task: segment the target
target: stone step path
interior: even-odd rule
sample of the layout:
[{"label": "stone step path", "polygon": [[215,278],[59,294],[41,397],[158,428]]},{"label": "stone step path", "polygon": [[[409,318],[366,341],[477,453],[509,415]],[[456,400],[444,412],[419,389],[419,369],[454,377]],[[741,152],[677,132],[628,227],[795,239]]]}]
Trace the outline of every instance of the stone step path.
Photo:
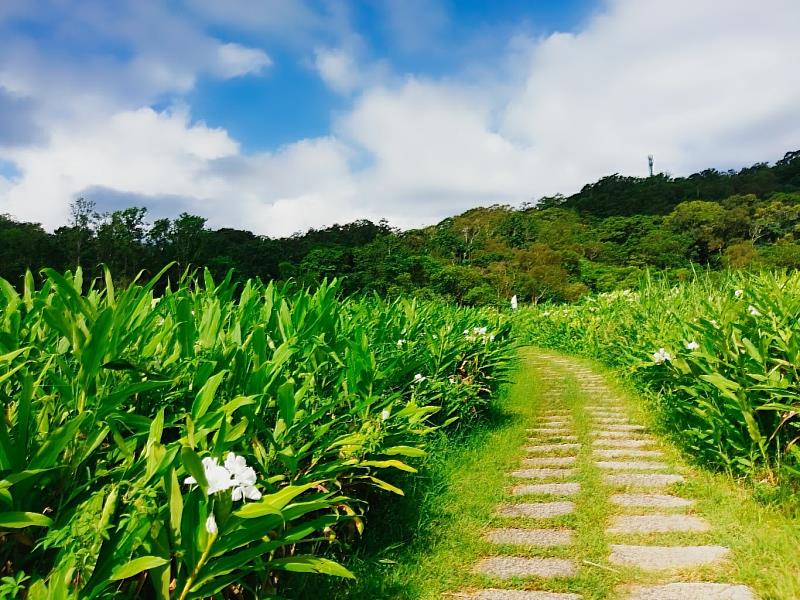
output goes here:
[{"label": "stone step path", "polygon": [[[550,387],[542,397],[543,409],[538,421],[526,431],[528,437],[520,463],[509,470],[508,501],[496,507],[492,526],[482,536],[494,551],[476,561],[473,572],[487,583],[485,588],[446,596],[474,600],[579,600],[585,598],[616,598],[631,600],[758,600],[747,586],[709,581],[680,581],[681,574],[702,567],[701,574],[713,573],[730,552],[726,547],[704,542],[714,533],[711,526],[702,516],[691,513],[695,502],[672,492],[671,487],[684,481],[659,448],[658,439],[641,424],[630,420],[627,408],[600,376],[564,357],[541,356],[540,374]],[[606,537],[608,552],[603,564],[581,558],[578,532],[589,525]],[[620,574],[610,591],[587,588],[591,568]],[[593,525],[580,524],[581,513],[597,502],[608,506],[611,517]],[[566,382],[574,378],[581,388],[576,401],[565,402]],[[591,486],[583,493],[581,481],[595,481]],[[676,539],[689,541],[675,544]]]}]

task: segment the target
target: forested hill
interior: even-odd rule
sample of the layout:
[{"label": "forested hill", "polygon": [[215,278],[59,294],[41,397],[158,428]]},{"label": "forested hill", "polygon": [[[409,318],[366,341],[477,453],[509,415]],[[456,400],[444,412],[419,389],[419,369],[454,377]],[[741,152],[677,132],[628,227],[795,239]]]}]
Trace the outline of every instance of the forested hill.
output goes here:
[{"label": "forested hill", "polygon": [[674,178],[661,174],[645,178],[608,176],[570,196],[547,197],[518,209],[500,205],[474,209],[426,228],[401,232],[382,222],[361,221],[274,239],[235,229],[209,229],[203,216],[184,214],[175,219],[148,221],[146,208],[138,207],[98,215],[90,198],[73,202],[71,221],[50,234],[34,223],[19,222],[8,216],[0,216],[0,276],[18,285],[26,269],[35,271],[46,266],[65,271],[79,265],[92,274],[104,262],[121,281],[130,280],[142,269],[153,273],[170,261],[177,261],[176,274],[189,266],[206,266],[218,277],[233,268],[237,278],[290,279],[307,286],[326,277],[344,276],[346,291],[442,295],[466,304],[479,305],[504,302],[514,293],[524,300],[572,300],[591,290],[605,291],[631,285],[645,269],[665,271],[680,279],[696,265],[713,268],[800,268],[800,151],[788,153],[774,165],[763,163],[737,171],[706,170],[688,177]]},{"label": "forested hill", "polygon": [[699,200],[720,201],[735,195],[754,195],[762,199],[776,192],[800,192],[800,151],[788,153],[773,166],[761,163],[736,171],[722,172],[711,168],[687,177],[674,178],[661,174],[646,178],[624,177],[617,174],[605,177],[594,183],[584,186],[580,192],[568,197],[559,196],[543,198],[538,205],[559,206],[598,216],[627,216],[639,214],[667,214],[683,201],[694,199]]}]

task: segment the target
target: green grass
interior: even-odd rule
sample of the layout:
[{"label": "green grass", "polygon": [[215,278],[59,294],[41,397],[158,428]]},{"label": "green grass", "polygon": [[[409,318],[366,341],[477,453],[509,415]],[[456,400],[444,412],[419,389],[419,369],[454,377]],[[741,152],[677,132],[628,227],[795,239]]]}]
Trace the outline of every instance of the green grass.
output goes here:
[{"label": "green grass", "polygon": [[[630,582],[707,581],[742,583],[751,586],[762,600],[788,600],[800,597],[800,526],[797,517],[799,503],[770,489],[742,486],[727,476],[687,467],[676,448],[666,441],[660,443],[665,459],[688,478],[686,483],[674,487],[671,491],[697,502],[688,512],[708,519],[713,529],[705,534],[673,534],[639,538],[607,536],[604,531],[607,521],[616,514],[639,513],[644,509],[622,509],[606,502],[611,490],[602,483],[599,470],[592,464],[588,444],[579,451],[575,481],[581,482],[581,491],[575,498],[577,513],[555,519],[519,521],[530,526],[566,525],[575,528],[576,544],[566,548],[525,550],[508,546],[494,547],[481,538],[490,526],[509,525],[493,516],[497,504],[510,500],[508,471],[517,466],[524,453],[527,427],[535,426],[540,415],[553,405],[571,408],[578,441],[587,442],[590,426],[588,417],[581,409],[590,399],[566,367],[554,365],[541,354],[527,348],[521,352],[522,364],[488,424],[467,437],[449,441],[435,453],[436,459],[428,462],[407,496],[368,517],[387,526],[369,528],[356,556],[348,565],[359,578],[357,582],[319,581],[297,594],[301,598],[431,600],[446,597],[450,593],[499,585],[471,572],[479,557],[495,554],[562,557],[577,560],[581,572],[572,579],[509,581],[504,587],[576,592],[591,600],[613,599],[616,586]],[[731,560],[721,567],[692,569],[669,575],[644,573],[607,564],[610,543],[623,540],[632,544],[638,539],[652,543],[717,543],[731,548]],[[609,373],[591,362],[574,359],[574,364],[583,364],[604,375],[634,422],[649,424],[651,415],[643,401],[616,384]],[[551,500],[555,498],[530,496],[523,501]]]}]

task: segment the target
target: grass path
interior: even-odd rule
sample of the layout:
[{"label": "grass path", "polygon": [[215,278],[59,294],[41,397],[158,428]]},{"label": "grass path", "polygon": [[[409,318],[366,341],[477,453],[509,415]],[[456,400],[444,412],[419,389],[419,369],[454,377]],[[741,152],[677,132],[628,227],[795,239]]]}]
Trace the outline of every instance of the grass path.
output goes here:
[{"label": "grass path", "polygon": [[388,554],[361,557],[354,567],[361,579],[353,587],[332,589],[324,596],[329,598],[516,600],[638,599],[643,600],[745,600],[754,598],[784,600],[800,598],[800,523],[788,508],[757,502],[747,490],[726,478],[688,467],[672,447],[650,432],[648,417],[640,400],[629,397],[594,366],[576,359],[524,349],[521,367],[503,405],[504,416],[461,448],[449,448],[442,461],[429,469],[431,491],[408,498],[422,507],[411,523],[413,536]]}]

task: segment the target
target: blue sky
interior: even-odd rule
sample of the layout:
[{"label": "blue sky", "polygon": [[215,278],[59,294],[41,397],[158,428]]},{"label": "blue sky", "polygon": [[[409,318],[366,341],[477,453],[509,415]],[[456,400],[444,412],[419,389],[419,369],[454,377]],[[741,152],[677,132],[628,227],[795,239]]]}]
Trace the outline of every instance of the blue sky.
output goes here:
[{"label": "blue sky", "polygon": [[710,166],[726,169],[779,158],[800,145],[800,81],[774,74],[793,72],[800,57],[800,43],[792,24],[800,21],[800,4],[793,0],[733,3],[728,0],[510,0],[506,1],[450,0],[114,0],[3,0],[0,4],[0,211],[53,228],[65,222],[70,200],[84,194],[106,210],[127,201],[148,207],[151,217],[172,216],[183,210],[206,216],[211,226],[235,226],[274,236],[360,218],[386,218],[399,227],[421,226],[481,204],[516,204],[559,192],[569,193],[607,173],[646,175],[646,155],[656,155],[656,168],[679,176]]},{"label": "blue sky", "polygon": [[[508,37],[518,34],[545,35],[554,31],[572,31],[585,21],[599,5],[597,0],[517,0],[502,2],[479,1],[411,2],[406,14],[393,17],[387,2],[373,0],[350,3],[350,17],[366,53],[374,60],[384,60],[398,71],[433,77],[445,77],[474,66],[497,60],[506,51]],[[347,100],[328,89],[320,79],[301,48],[280,46],[269,49],[275,65],[266,76],[222,80],[212,77],[203,77],[185,100],[191,104],[194,116],[216,126],[223,126],[250,151],[267,150],[300,138],[324,135],[330,130],[334,114],[347,108]],[[237,31],[218,27],[216,31],[223,39],[238,40]],[[409,22],[425,23],[409,36]],[[258,37],[251,37],[247,42],[258,43]],[[403,5],[405,0],[397,0],[394,4]]]}]

